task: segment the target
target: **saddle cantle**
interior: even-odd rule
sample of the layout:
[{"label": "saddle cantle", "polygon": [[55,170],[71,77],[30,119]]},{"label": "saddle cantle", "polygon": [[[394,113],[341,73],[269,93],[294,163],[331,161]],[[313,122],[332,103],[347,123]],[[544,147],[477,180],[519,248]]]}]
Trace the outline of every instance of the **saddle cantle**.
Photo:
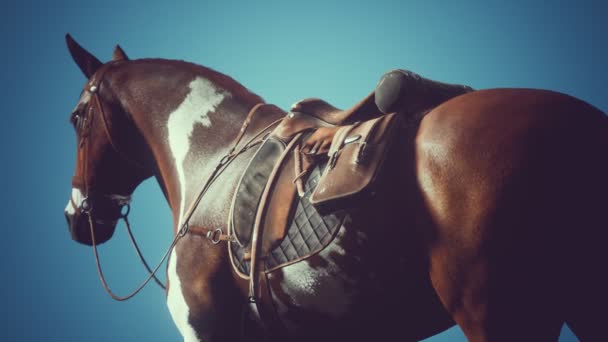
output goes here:
[{"label": "saddle cantle", "polygon": [[394,112],[407,113],[411,114],[425,111],[430,109],[447,100],[460,95],[473,91],[473,88],[465,85],[444,83],[425,78],[409,70],[396,69],[386,73],[382,76],[375,89],[375,103],[377,107],[381,112],[386,114]]}]

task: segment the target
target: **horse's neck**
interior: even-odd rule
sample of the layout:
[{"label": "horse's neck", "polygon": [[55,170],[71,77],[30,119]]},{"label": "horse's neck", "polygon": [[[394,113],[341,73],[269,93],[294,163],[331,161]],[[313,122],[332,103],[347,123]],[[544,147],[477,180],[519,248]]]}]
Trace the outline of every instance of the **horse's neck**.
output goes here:
[{"label": "horse's neck", "polygon": [[206,76],[182,76],[179,87],[175,87],[175,78],[164,87],[149,81],[150,74],[132,82],[130,92],[138,95],[127,99],[135,121],[150,146],[157,165],[157,178],[164,191],[173,212],[176,224],[181,223],[181,218],[211,172],[230,147],[249,111],[259,98],[254,95],[244,98],[239,90],[233,91],[217,85]]}]

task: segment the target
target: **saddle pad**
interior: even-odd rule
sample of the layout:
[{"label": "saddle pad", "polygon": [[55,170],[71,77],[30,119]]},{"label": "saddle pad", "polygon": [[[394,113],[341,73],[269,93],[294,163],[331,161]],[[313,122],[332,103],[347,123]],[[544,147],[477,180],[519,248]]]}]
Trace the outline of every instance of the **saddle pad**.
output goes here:
[{"label": "saddle pad", "polygon": [[[301,198],[296,195],[293,205],[295,206],[285,238],[267,255],[262,256],[265,263],[266,270],[271,271],[303,259],[322,250],[332,241],[343,222],[344,214],[335,213],[322,216],[309,202],[309,197],[318,183],[321,172],[325,165],[321,164],[315,167],[309,176],[305,184],[305,195]],[[250,261],[245,259],[245,254],[248,250],[248,246],[232,243],[230,245],[233,264],[242,277],[248,278],[250,271]]]},{"label": "saddle pad", "polygon": [[283,143],[273,138],[268,138],[260,147],[252,159],[244,172],[237,188],[232,206],[231,223],[231,229],[240,246],[245,246],[250,242],[256,214],[262,194],[273,169],[285,148]]}]

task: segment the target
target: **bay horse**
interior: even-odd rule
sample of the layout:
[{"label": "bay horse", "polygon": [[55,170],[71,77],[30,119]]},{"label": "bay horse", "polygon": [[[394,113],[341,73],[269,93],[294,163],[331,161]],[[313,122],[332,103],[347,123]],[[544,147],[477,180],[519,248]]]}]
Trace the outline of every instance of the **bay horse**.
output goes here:
[{"label": "bay horse", "polygon": [[[316,255],[273,272],[269,278],[277,324],[262,334],[273,340],[316,341],[420,340],[458,324],[470,341],[555,341],[565,322],[582,341],[600,340],[608,313],[606,232],[608,220],[605,197],[608,192],[608,120],[601,111],[578,99],[552,91],[525,89],[490,89],[467,93],[439,104],[423,116],[410,133],[404,133],[395,144],[399,156],[386,165],[381,197],[349,212],[332,243]],[[155,59],[130,60],[118,45],[110,62],[102,63],[67,35],[69,52],[88,80],[70,119],[77,132],[77,161],[71,197],[64,211],[73,240],[95,246],[112,238],[117,221],[129,212],[120,212],[139,183],[155,176],[172,210],[175,239],[170,246],[167,267],[167,304],[173,319],[185,341],[237,341],[242,338],[241,319],[248,292],[233,271],[225,245],[193,230],[183,230],[185,215],[192,226],[225,228],[236,184],[255,149],[238,154],[219,174],[215,172],[252,109],[262,102],[242,139],[250,139],[287,113],[268,104],[233,79],[213,70],[182,61]],[[197,202],[197,194],[205,186],[205,194]]]}]

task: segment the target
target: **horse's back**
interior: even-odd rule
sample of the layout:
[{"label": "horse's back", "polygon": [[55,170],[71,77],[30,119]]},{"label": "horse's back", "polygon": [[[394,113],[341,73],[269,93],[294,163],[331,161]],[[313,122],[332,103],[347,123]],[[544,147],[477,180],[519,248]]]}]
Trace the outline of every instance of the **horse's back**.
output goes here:
[{"label": "horse's back", "polygon": [[539,209],[545,204],[551,204],[550,211],[564,206],[573,212],[593,204],[580,200],[587,197],[597,203],[608,186],[608,160],[604,157],[608,148],[608,119],[602,112],[582,101],[564,94],[549,91],[529,89],[490,89],[467,94],[446,102],[426,115],[422,121],[416,140],[417,177],[428,203],[445,206],[448,202],[460,204],[441,208],[434,213],[441,216],[454,216],[456,212],[464,213],[469,209],[484,209],[487,213],[496,211],[492,206],[514,199],[519,203],[529,203]]},{"label": "horse's back", "polygon": [[[416,141],[416,163],[418,183],[432,222],[433,238],[431,245],[431,275],[437,291],[448,309],[467,332],[476,334],[473,322],[482,316],[494,327],[514,321],[508,315],[521,315],[521,328],[537,329],[544,324],[548,326],[567,319],[563,315],[567,294],[580,299],[580,284],[606,284],[600,260],[606,260],[606,253],[602,247],[605,242],[608,218],[603,208],[608,187],[608,163],[605,157],[608,146],[608,120],[603,113],[583,101],[556,92],[528,89],[490,89],[467,94],[448,101],[428,113],[422,121]],[[535,321],[536,326],[528,327],[526,321],[545,314],[548,308],[555,317]],[[482,294],[490,296],[487,302],[475,299]],[[526,314],[521,313],[521,305],[527,305]]]}]

